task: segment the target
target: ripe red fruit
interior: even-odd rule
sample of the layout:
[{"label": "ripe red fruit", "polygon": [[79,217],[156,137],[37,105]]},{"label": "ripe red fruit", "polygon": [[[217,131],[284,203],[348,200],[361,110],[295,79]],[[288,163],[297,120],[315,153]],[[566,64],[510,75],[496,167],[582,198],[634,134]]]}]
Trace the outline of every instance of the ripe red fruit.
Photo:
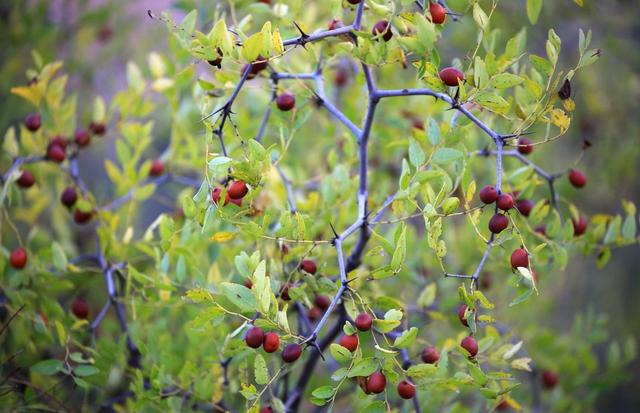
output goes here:
[{"label": "ripe red fruit", "polygon": [[468,327],[468,322],[466,318],[465,319],[465,314],[468,307],[466,304],[464,304],[460,306],[458,312],[458,316],[461,323],[466,327]]},{"label": "ripe red fruit", "polygon": [[356,317],[355,321],[355,325],[358,330],[362,331],[366,331],[370,330],[372,325],[373,319],[369,314],[365,313],[361,313]]},{"label": "ripe red fruit", "polygon": [[244,282],[245,287],[249,289],[251,289],[253,285],[252,279],[250,278],[246,278]]},{"label": "ripe red fruit", "polygon": [[27,263],[27,253],[25,249],[21,247],[18,247],[11,251],[10,258],[10,265],[15,269],[21,269],[25,267]]},{"label": "ripe red fruit", "polygon": [[403,380],[398,383],[397,390],[400,397],[404,399],[410,399],[414,397],[416,392],[415,385],[407,380]]},{"label": "ripe red fruit", "polygon": [[97,123],[92,121],[89,126],[89,129],[93,134],[101,136],[105,134],[106,132],[106,125],[103,123]]},{"label": "ripe red fruit", "polygon": [[423,121],[420,119],[414,119],[412,122],[412,127],[421,130],[425,130],[425,126]]},{"label": "ripe red fruit", "polygon": [[343,27],[343,24],[341,20],[337,19],[332,19],[328,27],[328,30],[335,30],[335,29]]},{"label": "ripe red fruit", "polygon": [[239,180],[233,182],[228,189],[228,193],[231,199],[242,199],[248,192],[248,187],[244,181]]},{"label": "ripe red fruit", "polygon": [[54,143],[50,143],[47,148],[46,158],[52,161],[58,163],[60,163],[64,161],[66,155],[63,147],[59,145]]},{"label": "ripe red fruit", "polygon": [[165,168],[164,164],[161,160],[157,159],[152,162],[152,163],[150,167],[149,174],[149,175],[153,177],[157,177],[163,174]]},{"label": "ripe red fruit", "polygon": [[297,344],[289,344],[285,346],[285,347],[282,353],[282,360],[286,363],[291,363],[297,360],[301,356],[302,350],[301,346]]},{"label": "ripe red fruit", "polygon": [[84,212],[77,209],[74,212],[74,221],[78,224],[84,224],[88,222],[92,219],[93,213],[91,212]]},{"label": "ripe red fruit", "polygon": [[35,181],[35,178],[32,172],[27,170],[23,170],[21,175],[17,180],[16,182],[19,187],[24,188],[28,188],[34,185]]},{"label": "ripe red fruit", "polygon": [[533,209],[534,205],[532,201],[527,199],[523,199],[521,200],[517,200],[516,203],[516,207],[520,213],[526,217],[530,215],[532,209]]},{"label": "ripe red fruit", "polygon": [[431,17],[431,21],[435,24],[443,24],[446,19],[446,11],[444,7],[438,3],[430,2],[429,10]]},{"label": "ripe red fruit", "polygon": [[352,335],[343,335],[340,340],[339,344],[347,349],[351,352],[353,352],[357,349],[359,342],[358,336],[356,334]]},{"label": "ripe red fruit", "polygon": [[501,193],[497,198],[497,204],[498,208],[504,211],[507,211],[513,208],[514,204],[514,201],[512,196],[508,194],[504,193]]},{"label": "ripe red fruit", "polygon": [[439,360],[439,353],[436,347],[426,347],[423,351],[421,357],[423,362],[429,364],[434,364],[438,362]]},{"label": "ripe red fruit", "polygon": [[306,259],[301,262],[300,267],[302,270],[312,275],[316,274],[317,268],[316,263],[312,260],[311,260]]},{"label": "ripe red fruit", "polygon": [[78,198],[76,190],[72,187],[68,187],[62,192],[60,200],[62,204],[66,206],[67,208],[71,208],[76,202]]},{"label": "ripe red fruit", "polygon": [[459,85],[459,82],[462,82],[464,79],[464,75],[462,71],[454,67],[448,67],[443,69],[439,72],[439,76],[444,83],[448,86],[454,87]]},{"label": "ripe red fruit", "polygon": [[295,95],[289,92],[285,92],[276,97],[276,104],[278,108],[282,111],[288,111],[294,108],[295,104]]},{"label": "ripe red fruit", "polygon": [[471,357],[475,357],[477,355],[478,351],[478,344],[475,338],[471,336],[467,336],[460,343],[461,347],[468,351]]},{"label": "ripe red fruit", "polygon": [[277,333],[273,332],[269,332],[265,334],[264,338],[263,347],[264,351],[268,353],[272,353],[278,350],[279,346],[279,337]]},{"label": "ripe red fruit", "polygon": [[319,308],[324,311],[326,311],[330,305],[331,301],[327,296],[321,295],[316,295],[314,299],[314,304]]},{"label": "ripe red fruit", "polygon": [[65,138],[61,136],[56,136],[52,138],[51,139],[49,144],[52,145],[58,145],[64,149],[66,149],[68,142],[69,141]]},{"label": "ripe red fruit", "polygon": [[91,138],[89,133],[86,130],[82,129],[77,129],[74,134],[74,141],[78,147],[82,148],[87,146],[90,142]]},{"label": "ripe red fruit", "polygon": [[320,318],[322,317],[323,312],[319,307],[313,306],[309,311],[307,315],[309,320],[312,322],[314,322]]},{"label": "ripe red fruit", "polygon": [[548,370],[546,370],[542,372],[542,383],[544,388],[547,389],[552,389],[557,385],[558,381],[558,377],[556,373]]},{"label": "ripe red fruit", "polygon": [[479,194],[480,199],[483,203],[488,204],[495,202],[498,196],[498,193],[495,187],[491,185],[485,185],[481,190]]},{"label": "ripe red fruit", "polygon": [[346,85],[349,79],[349,71],[345,69],[340,67],[336,69],[334,76],[334,82],[337,86],[342,87]]},{"label": "ripe red fruit", "polygon": [[246,344],[250,347],[256,349],[263,345],[264,340],[265,336],[263,329],[259,327],[254,326],[249,329],[246,334],[245,339]]},{"label": "ripe red fruit", "polygon": [[574,228],[574,234],[575,236],[579,236],[585,233],[587,229],[588,223],[587,218],[583,215],[581,213],[578,220],[572,219],[572,223]]},{"label": "ripe red fruit", "polygon": [[508,227],[509,222],[508,218],[504,215],[499,213],[495,213],[490,220],[488,225],[489,229],[492,233],[496,234],[501,232]]},{"label": "ripe red fruit", "polygon": [[523,267],[527,268],[529,265],[529,259],[528,254],[526,250],[522,248],[518,248],[512,252],[511,259],[511,263],[513,270],[519,267]]},{"label": "ripe red fruit", "polygon": [[[262,407],[259,411],[259,413],[273,413],[273,409],[269,406],[264,406],[266,407]],[[271,0],[262,0],[264,1],[259,1],[269,4],[271,3],[266,3]]]},{"label": "ripe red fruit", "polygon": [[533,142],[529,139],[525,137],[523,137],[518,140],[518,152],[521,154],[525,155],[529,154],[533,152],[534,147],[532,144]]},{"label": "ripe red fruit", "polygon": [[[230,202],[238,206],[241,206],[243,200],[239,199],[234,199],[230,198],[229,192],[227,190],[225,197],[224,206],[228,205],[229,203]],[[222,188],[217,187],[213,190],[211,195],[212,199],[212,201],[216,204],[218,204],[220,200],[220,196],[222,192]]]},{"label": "ripe red fruit", "polygon": [[383,392],[386,386],[386,378],[383,373],[378,371],[373,373],[367,378],[366,387],[368,393],[373,393],[378,394]]},{"label": "ripe red fruit", "polygon": [[390,26],[389,22],[386,20],[381,20],[376,22],[372,30],[372,34],[376,36],[382,34],[382,39],[387,43],[393,36]]},{"label": "ripe red fruit", "polygon": [[288,301],[291,299],[289,295],[289,288],[292,286],[289,284],[285,284],[282,288],[280,292],[280,298],[281,298],[286,301]]},{"label": "ripe red fruit", "polygon": [[85,300],[78,298],[73,302],[72,307],[72,311],[75,316],[80,319],[87,319],[89,315],[89,306]]},{"label": "ripe red fruit", "polygon": [[24,120],[24,124],[27,129],[32,132],[35,132],[40,129],[40,128],[42,124],[41,116],[40,115],[36,113],[32,113],[32,114],[27,115]]},{"label": "ripe red fruit", "polygon": [[[255,62],[251,64],[247,78],[248,79],[252,79],[262,71],[267,68],[268,64],[268,61],[261,56],[258,56]],[[247,66],[245,65],[243,68],[243,74]]]},{"label": "ripe red fruit", "polygon": [[535,232],[541,235],[546,236],[546,227],[545,225],[541,225],[535,228]]},{"label": "ripe red fruit", "polygon": [[504,399],[500,401],[500,403],[496,406],[496,410],[501,411],[507,410],[510,406],[508,402]]},{"label": "ripe red fruit", "polygon": [[348,2],[349,3],[353,5],[359,4],[362,0],[347,0]]},{"label": "ripe red fruit", "polygon": [[568,176],[570,182],[573,186],[577,188],[581,188],[585,186],[587,182],[587,180],[586,176],[582,171],[575,169],[571,169]]}]

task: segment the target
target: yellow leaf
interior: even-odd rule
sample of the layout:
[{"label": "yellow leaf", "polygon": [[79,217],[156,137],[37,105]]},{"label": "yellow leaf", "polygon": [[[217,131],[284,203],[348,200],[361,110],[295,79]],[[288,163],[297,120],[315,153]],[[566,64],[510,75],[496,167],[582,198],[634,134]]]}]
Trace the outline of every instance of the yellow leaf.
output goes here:
[{"label": "yellow leaf", "polygon": [[511,363],[511,367],[515,369],[520,370],[531,372],[532,371],[530,365],[529,365],[532,360],[532,359],[527,357],[523,357],[523,358],[514,359]]},{"label": "yellow leaf", "polygon": [[572,99],[570,98],[563,101],[563,105],[564,109],[568,112],[571,112],[575,110],[576,106],[575,101]]},{"label": "yellow leaf", "polygon": [[272,34],[272,40],[273,48],[275,49],[276,53],[276,54],[280,54],[284,53],[284,48],[281,36],[280,35],[279,30],[277,27],[276,29]]},{"label": "yellow leaf", "polygon": [[36,106],[38,106],[42,100],[43,96],[42,92],[36,87],[32,86],[22,86],[20,87],[15,87],[10,89],[11,93],[19,96],[30,102]]},{"label": "yellow leaf", "polygon": [[231,240],[235,237],[235,234],[230,232],[218,232],[214,234],[213,234],[210,239],[211,241],[219,243],[223,243],[227,242]]},{"label": "yellow leaf", "polygon": [[570,123],[570,119],[563,110],[558,108],[555,108],[550,111],[550,115],[551,123],[559,128],[563,131],[569,128]]}]

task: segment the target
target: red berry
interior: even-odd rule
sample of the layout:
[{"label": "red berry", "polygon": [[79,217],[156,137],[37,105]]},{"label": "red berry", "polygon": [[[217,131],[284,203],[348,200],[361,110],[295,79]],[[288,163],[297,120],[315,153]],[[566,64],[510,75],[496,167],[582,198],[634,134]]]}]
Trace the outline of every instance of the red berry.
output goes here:
[{"label": "red berry", "polygon": [[542,372],[542,379],[543,387],[546,389],[552,389],[557,385],[558,381],[558,377],[556,373],[548,370],[546,370]]},{"label": "red berry", "polygon": [[164,164],[161,160],[157,159],[152,162],[152,163],[150,167],[149,174],[149,175],[153,177],[157,177],[163,174],[165,168]]},{"label": "red berry", "polygon": [[362,0],[347,0],[348,2],[349,3],[353,5],[359,4]]},{"label": "red berry", "polygon": [[25,267],[27,263],[27,253],[25,249],[21,247],[18,247],[11,251],[10,258],[10,265],[15,269],[21,269]]},{"label": "red berry", "polygon": [[533,142],[529,139],[525,137],[523,137],[518,140],[518,152],[521,154],[526,155],[532,153],[534,147],[532,144]]},{"label": "red berry", "polygon": [[76,209],[74,212],[74,221],[78,224],[84,224],[88,222],[92,219],[93,213],[91,212],[86,212]]},{"label": "red berry", "polygon": [[77,129],[74,134],[74,141],[78,147],[82,148],[87,146],[90,142],[91,138],[89,133],[86,130],[82,129]]},{"label": "red berry", "polygon": [[40,129],[40,128],[42,124],[41,116],[40,115],[36,113],[32,113],[32,114],[27,115],[24,120],[24,124],[27,129],[32,132],[35,132]]},{"label": "red berry", "polygon": [[546,236],[546,227],[545,225],[541,225],[535,228],[535,232],[541,235]]},{"label": "red berry", "polygon": [[415,385],[407,380],[403,380],[398,383],[397,390],[400,397],[404,399],[410,399],[414,397],[416,392]]},{"label": "red berry", "polygon": [[69,141],[65,138],[61,136],[56,136],[52,138],[51,139],[49,144],[51,145],[56,144],[54,145],[58,145],[64,149],[66,149],[68,142]]},{"label": "red berry", "polygon": [[504,215],[499,213],[495,213],[497,214],[493,215],[489,222],[489,228],[492,233],[496,234],[501,232],[508,227],[509,222],[508,218]]},{"label": "red berry", "polygon": [[332,19],[328,27],[328,30],[335,30],[335,29],[343,27],[343,24],[341,20],[337,19]]},{"label": "red berry", "polygon": [[486,185],[486,186],[482,188],[479,194],[480,199],[483,203],[488,204],[495,202],[498,196],[498,193],[495,187],[491,185]]},{"label": "red berry", "polygon": [[443,69],[439,72],[439,76],[445,85],[453,87],[459,85],[459,82],[462,82],[464,79],[464,75],[462,71],[454,67],[448,67]]},{"label": "red berry", "polygon": [[367,378],[366,387],[368,393],[373,393],[378,394],[383,392],[386,386],[386,378],[383,373],[378,371],[373,373]]},{"label": "red berry", "polygon": [[343,335],[340,340],[339,344],[347,349],[351,352],[353,352],[357,349],[359,342],[358,336],[356,334],[352,335]]},{"label": "red berry", "polygon": [[337,86],[342,87],[346,85],[349,80],[349,71],[343,68],[339,67],[340,68],[337,68],[334,74],[334,82]]},{"label": "red berry", "polygon": [[574,234],[575,236],[579,236],[585,233],[587,229],[588,225],[588,223],[587,218],[583,215],[581,213],[578,220],[572,219],[572,223],[574,228]]},{"label": "red berry", "polygon": [[327,296],[321,295],[316,295],[314,299],[314,304],[321,309],[321,310],[326,311],[330,305],[331,301]]},{"label": "red berry", "polygon": [[[220,196],[222,192],[222,188],[217,187],[213,190],[211,195],[212,199],[212,201],[216,204],[218,204],[220,200]],[[240,199],[231,199],[228,191],[227,190],[225,197],[224,206],[228,205],[229,203],[230,202],[238,206],[241,206],[242,200]]]},{"label": "red berry", "polygon": [[67,187],[63,192],[60,199],[61,203],[67,207],[67,208],[71,208],[76,202],[78,198],[76,190],[72,187]]},{"label": "red berry", "polygon": [[289,289],[293,286],[290,284],[285,284],[282,288],[280,292],[280,298],[281,298],[286,301],[292,300],[291,299],[289,295]]},{"label": "red berry", "polygon": [[265,336],[263,329],[259,327],[254,326],[249,329],[246,334],[245,339],[246,344],[250,347],[256,349],[263,345],[264,340]]},{"label": "red berry", "polygon": [[[273,413],[273,409],[269,406],[264,406],[266,407],[262,407],[259,411],[259,413]],[[261,2],[269,4],[270,0],[263,0],[259,2]]]},{"label": "red berry", "polygon": [[434,364],[438,362],[439,360],[439,353],[436,347],[426,347],[423,351],[421,357],[423,362],[429,364]]},{"label": "red berry", "polygon": [[282,353],[282,360],[286,363],[291,363],[297,360],[301,356],[302,350],[301,346],[297,344],[289,344],[285,346],[285,347]]},{"label": "red berry", "polygon": [[264,351],[268,353],[272,353],[278,350],[279,346],[279,337],[277,333],[273,332],[269,332],[265,334],[264,338],[263,347]]},{"label": "red berry", "polygon": [[425,130],[425,126],[423,121],[419,119],[414,119],[412,122],[412,127],[416,129],[423,130]]},{"label": "red berry", "polygon": [[72,311],[75,316],[80,319],[87,319],[89,315],[89,306],[85,300],[78,298],[73,302],[72,307]]},{"label": "red berry", "polygon": [[314,322],[320,318],[322,317],[323,312],[319,307],[313,306],[309,311],[307,315],[309,320],[312,322]]},{"label": "red berry", "polygon": [[15,183],[22,188],[28,188],[34,185],[35,181],[35,178],[32,172],[25,169]]},{"label": "red berry", "polygon": [[516,203],[516,207],[520,213],[526,217],[528,217],[529,216],[534,205],[532,201],[527,199],[523,199],[521,200],[517,200]]},{"label": "red berry", "polygon": [[461,323],[466,327],[468,327],[468,322],[466,318],[465,319],[465,314],[467,310],[468,306],[465,304],[464,304],[460,306],[458,312],[458,316]]},{"label": "red berry", "polygon": [[246,278],[244,282],[245,287],[249,289],[251,289],[253,285],[252,279],[250,278]]},{"label": "red berry", "polygon": [[498,208],[504,211],[507,211],[513,208],[514,204],[514,201],[512,196],[508,194],[504,193],[501,193],[497,198],[497,204]]},{"label": "red berry", "polygon": [[48,146],[46,156],[49,160],[53,162],[60,163],[64,161],[66,155],[65,153],[65,149],[61,146],[55,143],[50,143]]},{"label": "red berry", "polygon": [[358,330],[362,331],[366,331],[370,330],[372,325],[373,319],[369,314],[365,313],[361,313],[356,317],[355,321],[355,325]]},{"label": "red berry", "polygon": [[462,340],[460,344],[462,348],[463,348],[468,351],[471,357],[475,357],[477,355],[478,351],[478,344],[475,338],[471,336],[467,336]]},{"label": "red berry", "polygon": [[316,263],[312,260],[311,260],[306,259],[301,262],[300,268],[304,271],[308,273],[313,275],[316,273],[317,269]]},{"label": "red berry", "polygon": [[508,402],[504,399],[500,401],[500,403],[496,406],[496,410],[501,411],[503,411],[509,409],[510,406]]},{"label": "red berry", "polygon": [[278,108],[282,111],[288,111],[294,108],[295,104],[295,97],[292,93],[286,92],[285,92],[276,97],[276,104]]},{"label": "red berry", "polygon": [[103,123],[97,123],[92,121],[89,126],[89,129],[93,134],[101,136],[105,134],[106,132],[106,125]]},{"label": "red berry", "polygon": [[[247,78],[250,79],[254,78],[257,75],[262,71],[267,68],[268,64],[268,61],[261,56],[258,56],[255,62],[251,64]],[[246,64],[243,69],[243,73],[245,69],[246,71]]]},{"label": "red berry", "polygon": [[248,187],[244,181],[239,180],[233,182],[228,189],[228,193],[231,199],[242,199],[248,192]]},{"label": "red berry", "polygon": [[382,34],[382,39],[387,42],[391,39],[393,35],[389,22],[386,20],[381,20],[376,22],[372,30],[372,34],[376,36]]},{"label": "red berry", "polygon": [[443,24],[446,19],[446,11],[444,7],[438,3],[434,3],[430,2],[429,10],[431,17],[431,21],[435,24]]},{"label": "red berry", "polygon": [[585,186],[587,182],[587,179],[585,174],[579,170],[575,169],[571,169],[568,177],[570,182],[573,186],[577,188],[581,188]]},{"label": "red berry", "polygon": [[514,270],[519,267],[523,267],[527,268],[529,265],[529,259],[528,254],[526,250],[522,248],[517,248],[519,249],[514,250],[511,256],[511,265]]}]

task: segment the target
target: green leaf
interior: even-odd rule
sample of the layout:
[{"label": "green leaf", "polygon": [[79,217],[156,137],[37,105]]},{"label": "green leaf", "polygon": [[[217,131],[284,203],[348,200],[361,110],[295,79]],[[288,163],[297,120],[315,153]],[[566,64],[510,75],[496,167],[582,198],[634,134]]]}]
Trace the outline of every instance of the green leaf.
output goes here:
[{"label": "green leaf", "polygon": [[475,97],[475,102],[484,107],[492,111],[499,113],[504,113],[509,109],[510,105],[505,99],[498,95],[486,92],[481,92]]},{"label": "green leaf", "polygon": [[512,307],[528,300],[531,296],[533,292],[533,289],[528,289],[513,300],[509,305],[509,307]]},{"label": "green leaf", "polygon": [[65,253],[61,246],[58,242],[54,241],[51,246],[52,252],[52,261],[55,268],[59,270],[65,270],[67,266],[68,261]]},{"label": "green leaf", "polygon": [[242,285],[232,283],[224,282],[221,286],[223,294],[227,298],[242,311],[255,311],[257,307],[257,303],[255,298],[252,294],[251,290]]},{"label": "green leaf", "polygon": [[436,151],[432,158],[432,162],[438,164],[448,164],[458,159],[463,158],[464,154],[460,151],[456,149],[450,148],[441,148]]},{"label": "green leaf", "polygon": [[531,23],[534,24],[536,23],[540,13],[542,6],[542,0],[527,0],[527,4],[526,7],[527,11],[527,15]]},{"label": "green leaf", "polygon": [[269,374],[266,362],[264,358],[261,354],[256,354],[254,362],[254,371],[256,383],[263,385],[267,384],[269,381]]},{"label": "green leaf", "polygon": [[415,340],[417,336],[418,330],[416,327],[412,327],[408,330],[405,330],[401,335],[396,338],[393,345],[398,348],[404,349],[412,345]]},{"label": "green leaf", "polygon": [[409,158],[411,163],[416,167],[420,167],[425,163],[426,157],[425,153],[416,139],[410,137],[409,148]]},{"label": "green leaf", "polygon": [[340,363],[345,363],[351,360],[353,355],[349,350],[342,346],[336,343],[332,343],[330,346],[330,351],[335,360]]},{"label": "green leaf", "polygon": [[390,266],[396,273],[399,272],[404,262],[406,255],[406,226],[403,222],[402,226],[402,230],[394,251]]},{"label": "green leaf", "polygon": [[606,244],[612,243],[616,241],[620,234],[622,220],[620,215],[617,215],[609,224],[606,234],[603,241]]},{"label": "green leaf", "polygon": [[440,131],[440,127],[435,119],[431,118],[428,119],[427,135],[430,143],[435,146],[439,144],[441,139]]},{"label": "green leaf", "polygon": [[59,360],[53,359],[48,360],[44,360],[37,363],[30,368],[31,372],[47,376],[55,374],[63,369],[63,362]]},{"label": "green leaf", "polygon": [[485,30],[488,24],[489,20],[489,18],[485,12],[483,11],[478,2],[476,2],[473,6],[473,17],[475,21],[478,25],[483,31]]},{"label": "green leaf", "polygon": [[73,371],[74,375],[78,376],[83,377],[91,376],[99,373],[100,371],[99,369],[94,366],[90,365],[83,365],[76,367]]},{"label": "green leaf", "polygon": [[312,396],[321,399],[328,399],[332,397],[335,391],[335,389],[331,386],[327,385],[316,388],[312,392]]},{"label": "green leaf", "polygon": [[359,361],[352,367],[347,376],[350,378],[355,377],[359,377],[361,376],[366,377],[378,370],[379,366],[378,362],[373,357],[363,358],[363,359]]},{"label": "green leaf", "polygon": [[407,371],[407,376],[414,380],[417,380],[435,375],[438,369],[435,365],[431,364],[417,364],[411,366]]},{"label": "green leaf", "polygon": [[469,369],[469,373],[473,379],[478,385],[483,386],[488,382],[488,380],[486,376],[480,367],[474,362],[467,360],[467,364]]},{"label": "green leaf", "polygon": [[509,88],[524,82],[523,78],[517,75],[509,73],[501,73],[492,77],[489,83],[491,87],[499,89],[504,89]]}]

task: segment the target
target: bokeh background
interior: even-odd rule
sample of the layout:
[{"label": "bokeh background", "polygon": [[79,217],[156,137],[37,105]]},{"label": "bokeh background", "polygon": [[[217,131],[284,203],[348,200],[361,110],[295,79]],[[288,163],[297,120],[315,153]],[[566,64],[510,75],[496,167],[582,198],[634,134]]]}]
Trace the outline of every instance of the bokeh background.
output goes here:
[{"label": "bokeh background", "polygon": [[[585,0],[582,9],[571,0],[545,1],[539,23],[531,27],[524,12],[525,0],[504,0],[500,3],[501,17],[493,22],[509,34],[527,26],[529,51],[543,55],[548,30],[553,27],[563,40],[562,62],[568,68],[577,58],[569,52],[577,50],[578,28],[593,31],[592,46],[602,49],[602,57],[598,63],[580,72],[573,82],[574,97],[579,107],[568,135],[554,144],[553,150],[538,151],[532,158],[551,171],[567,169],[566,159],[575,159],[585,139],[593,144],[582,159],[580,167],[589,174],[587,189],[574,194],[574,201],[588,214],[621,212],[621,199],[640,203],[640,22],[639,0]],[[128,60],[143,62],[150,51],[164,51],[168,48],[165,25],[148,17],[147,9],[157,12],[168,10],[177,16],[192,8],[211,8],[216,1],[124,0],[1,0],[0,8],[0,132],[19,122],[30,109],[25,102],[9,93],[10,86],[25,83],[25,71],[32,63],[31,50],[37,50],[48,61],[61,58],[71,76],[69,87],[78,92],[79,107],[89,107],[95,93],[109,100],[125,83],[125,65]],[[640,342],[640,248],[636,245],[615,250],[610,262],[603,269],[597,269],[594,256],[579,256],[572,260],[566,271],[552,274],[542,293],[553,296],[552,316],[540,322],[561,330],[570,328],[576,314],[591,309],[607,317],[607,323],[613,337],[622,341],[632,335]],[[598,411],[631,412],[640,407],[640,360],[629,366],[629,382],[598,398]],[[450,24],[441,44],[444,54],[464,53],[470,33]],[[111,155],[113,148],[104,142],[93,148],[90,156],[84,159],[85,171],[94,171],[91,181],[98,187],[104,177],[99,169],[91,168],[91,164]],[[536,311],[535,299],[518,311]],[[452,1],[448,3],[454,10],[467,0]],[[161,147],[163,137],[159,135],[157,144]],[[91,113],[80,113],[88,120]]]}]

